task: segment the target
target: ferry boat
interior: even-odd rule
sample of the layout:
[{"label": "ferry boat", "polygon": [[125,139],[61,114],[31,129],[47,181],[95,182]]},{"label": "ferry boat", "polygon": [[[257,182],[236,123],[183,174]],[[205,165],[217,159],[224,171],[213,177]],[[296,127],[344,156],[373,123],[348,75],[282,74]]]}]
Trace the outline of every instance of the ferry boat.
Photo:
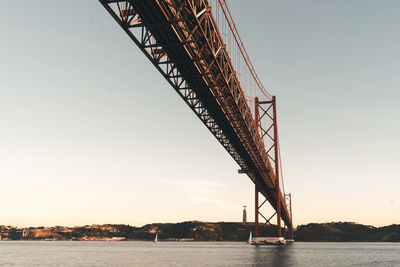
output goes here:
[{"label": "ferry boat", "polygon": [[284,239],[284,237],[253,237],[251,243],[251,245],[284,245],[288,243],[287,240]]}]

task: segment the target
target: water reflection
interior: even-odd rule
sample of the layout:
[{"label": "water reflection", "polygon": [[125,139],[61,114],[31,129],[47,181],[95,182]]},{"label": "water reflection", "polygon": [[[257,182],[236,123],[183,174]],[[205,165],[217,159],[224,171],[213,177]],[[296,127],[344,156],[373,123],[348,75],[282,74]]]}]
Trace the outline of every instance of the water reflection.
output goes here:
[{"label": "water reflection", "polygon": [[400,243],[304,243],[298,242],[285,246],[252,246],[242,242],[161,242],[157,244],[150,242],[107,242],[83,241],[79,242],[65,241],[52,242],[30,241],[5,241],[0,243],[0,266],[126,266],[221,266],[305,266],[309,267],[332,266],[361,266],[365,267],[386,266],[400,266]]},{"label": "water reflection", "polygon": [[254,246],[252,255],[253,260],[252,264],[256,266],[295,266],[294,257],[294,253],[293,244],[283,246],[267,246],[263,245],[259,246]]}]

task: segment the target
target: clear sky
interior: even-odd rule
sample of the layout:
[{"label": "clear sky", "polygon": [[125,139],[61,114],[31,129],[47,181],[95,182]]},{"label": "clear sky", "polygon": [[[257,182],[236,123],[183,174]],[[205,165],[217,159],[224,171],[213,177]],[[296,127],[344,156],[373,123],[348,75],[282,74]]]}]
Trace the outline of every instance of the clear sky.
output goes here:
[{"label": "clear sky", "polygon": [[[0,2],[0,164],[0,224],[24,226],[118,223],[138,225],[154,222],[174,222],[188,220],[219,221],[241,221],[242,205],[248,205],[249,220],[253,220],[254,186],[246,176],[237,174],[238,166],[97,1],[29,1]],[[249,1],[229,0],[229,5],[251,58],[265,86],[277,96],[281,146],[286,191],[293,193],[293,216],[295,225],[313,222],[350,221],[379,226],[400,222],[400,89],[400,1],[332,0],[277,1],[255,0]]]}]

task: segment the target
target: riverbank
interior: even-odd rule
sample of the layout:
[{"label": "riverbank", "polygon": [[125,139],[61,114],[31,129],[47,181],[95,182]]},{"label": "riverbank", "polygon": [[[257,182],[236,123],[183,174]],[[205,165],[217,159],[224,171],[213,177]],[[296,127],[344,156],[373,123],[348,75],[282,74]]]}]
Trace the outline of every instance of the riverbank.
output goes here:
[{"label": "riverbank", "polygon": [[[209,222],[189,221],[191,222],[173,223],[162,223],[148,224],[141,227],[136,227],[128,225],[114,225],[109,224],[101,225],[91,225],[72,227],[63,226],[47,227],[28,227],[24,228],[0,225],[0,240],[41,240],[52,241],[61,240],[86,241],[153,241],[157,232],[159,240],[172,241],[247,241],[250,233],[254,227],[254,223],[220,222],[215,223]],[[348,222],[321,223],[314,223],[298,226],[294,232],[296,241],[317,242],[400,242],[400,225],[393,225],[382,227],[377,227]],[[270,225],[266,226],[260,226],[260,236],[275,236],[277,229],[275,225]]]}]

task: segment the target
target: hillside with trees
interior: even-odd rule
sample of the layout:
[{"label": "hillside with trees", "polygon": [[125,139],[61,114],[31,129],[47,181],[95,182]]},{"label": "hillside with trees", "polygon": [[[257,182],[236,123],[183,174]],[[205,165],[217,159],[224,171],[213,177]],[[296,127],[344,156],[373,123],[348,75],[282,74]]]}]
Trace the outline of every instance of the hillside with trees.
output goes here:
[{"label": "hillside with trees", "polygon": [[298,226],[295,233],[296,241],[323,242],[400,242],[400,225],[393,225],[377,228],[377,227],[348,222],[338,222],[334,223],[326,223],[318,224],[314,223]]},{"label": "hillside with trees", "polygon": [[[48,227],[36,227],[22,228],[0,225],[0,239],[5,240],[105,240],[143,240],[148,241],[153,240],[157,232],[159,240],[182,241],[247,241],[249,236],[250,231],[254,229],[254,223],[221,222],[215,223],[208,222],[190,221],[189,222],[173,223],[160,223],[148,224],[141,227],[137,227],[126,225],[89,225],[78,227],[66,227],[62,226]],[[392,225],[379,228],[350,222],[336,222],[334,223],[314,223],[298,226],[295,230],[295,241],[312,242],[400,242],[400,225]],[[262,225],[260,228],[260,236],[275,236],[276,232],[276,225]]]}]

